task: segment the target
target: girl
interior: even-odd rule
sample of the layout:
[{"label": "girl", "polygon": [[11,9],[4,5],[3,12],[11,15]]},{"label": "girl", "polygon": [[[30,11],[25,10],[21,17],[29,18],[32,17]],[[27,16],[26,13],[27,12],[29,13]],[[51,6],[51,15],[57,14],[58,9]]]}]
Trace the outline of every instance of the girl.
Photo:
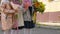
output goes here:
[{"label": "girl", "polygon": [[10,1],[8,0],[1,0],[1,7],[0,5],[1,11],[1,19],[2,25],[2,29],[4,32],[4,34],[10,34],[11,33],[11,29],[13,24],[12,16],[13,17],[16,11],[13,9],[12,8],[11,4],[10,6]]}]

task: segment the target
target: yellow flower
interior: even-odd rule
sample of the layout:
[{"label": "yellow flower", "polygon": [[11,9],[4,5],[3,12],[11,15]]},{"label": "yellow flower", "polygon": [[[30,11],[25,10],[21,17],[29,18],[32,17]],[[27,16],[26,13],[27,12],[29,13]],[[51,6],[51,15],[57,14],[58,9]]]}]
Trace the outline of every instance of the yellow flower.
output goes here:
[{"label": "yellow flower", "polygon": [[40,5],[39,2],[35,2],[34,4],[36,8]]}]

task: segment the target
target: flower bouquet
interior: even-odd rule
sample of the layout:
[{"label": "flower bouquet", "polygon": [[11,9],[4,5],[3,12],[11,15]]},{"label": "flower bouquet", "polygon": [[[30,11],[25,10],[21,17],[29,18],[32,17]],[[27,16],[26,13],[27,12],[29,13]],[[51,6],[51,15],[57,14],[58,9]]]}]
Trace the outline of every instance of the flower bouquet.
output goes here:
[{"label": "flower bouquet", "polygon": [[33,3],[34,11],[33,16],[33,20],[35,24],[36,22],[37,11],[38,13],[39,11],[42,15],[45,9],[45,5],[41,2],[36,1],[38,0],[34,0]]}]

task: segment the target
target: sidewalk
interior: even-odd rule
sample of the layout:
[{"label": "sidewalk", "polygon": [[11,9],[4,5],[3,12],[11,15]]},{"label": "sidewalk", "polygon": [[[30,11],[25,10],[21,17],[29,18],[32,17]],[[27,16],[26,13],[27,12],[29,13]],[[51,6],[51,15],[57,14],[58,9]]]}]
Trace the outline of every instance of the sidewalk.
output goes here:
[{"label": "sidewalk", "polygon": [[37,24],[49,25],[54,26],[60,26],[60,23],[56,23],[48,22],[37,22]]},{"label": "sidewalk", "polygon": [[52,29],[60,29],[60,23],[56,23],[48,22],[38,22],[36,26],[37,27],[49,28]]}]

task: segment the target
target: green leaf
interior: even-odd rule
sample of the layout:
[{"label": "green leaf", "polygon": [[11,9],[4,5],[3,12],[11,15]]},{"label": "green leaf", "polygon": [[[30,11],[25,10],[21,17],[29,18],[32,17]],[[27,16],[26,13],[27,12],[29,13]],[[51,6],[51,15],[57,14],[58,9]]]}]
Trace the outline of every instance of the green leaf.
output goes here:
[{"label": "green leaf", "polygon": [[39,6],[37,6],[36,11],[40,11],[38,12],[43,13],[45,9],[45,5],[41,2],[37,2],[39,3]]}]

